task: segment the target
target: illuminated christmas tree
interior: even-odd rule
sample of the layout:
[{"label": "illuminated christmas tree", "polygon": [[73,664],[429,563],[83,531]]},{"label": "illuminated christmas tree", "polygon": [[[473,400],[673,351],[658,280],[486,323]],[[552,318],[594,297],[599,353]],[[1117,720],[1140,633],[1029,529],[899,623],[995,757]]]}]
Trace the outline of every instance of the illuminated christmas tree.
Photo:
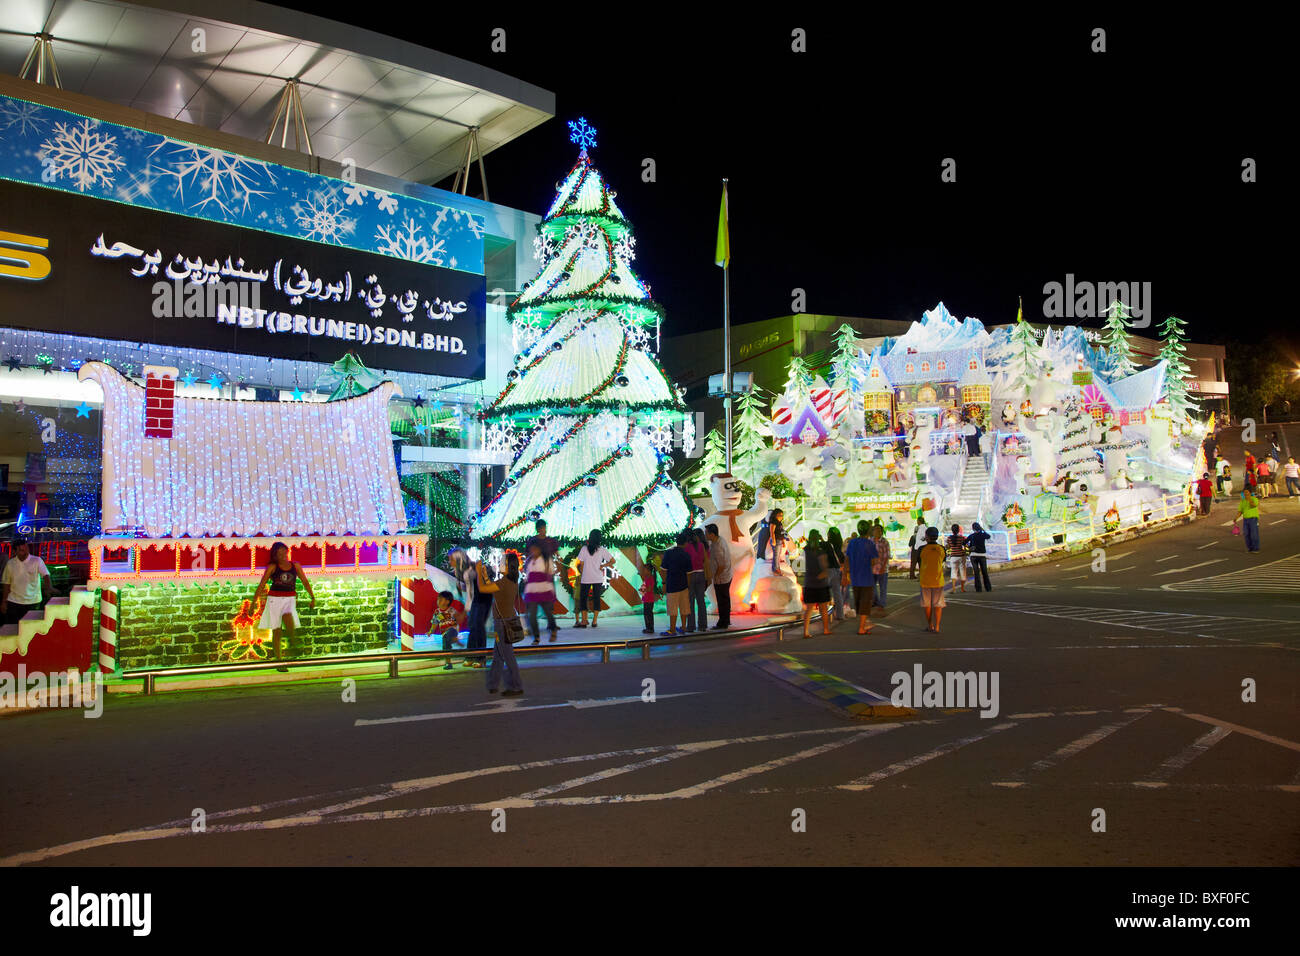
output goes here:
[{"label": "illuminated christmas tree", "polygon": [[1162,344],[1158,358],[1167,362],[1165,378],[1165,394],[1175,421],[1185,422],[1190,412],[1196,411],[1196,401],[1188,395],[1186,382],[1190,369],[1185,357],[1185,321],[1170,315],[1161,326]]},{"label": "illuminated christmas tree", "polygon": [[690,472],[684,487],[696,495],[704,495],[709,493],[711,486],[711,475],[726,472],[726,453],[724,436],[716,426],[708,432],[704,440],[705,450],[698,466]]},{"label": "illuminated christmas tree", "polygon": [[1123,303],[1116,299],[1109,308],[1103,339],[1103,344],[1113,363],[1114,378],[1119,379],[1130,375],[1137,371],[1137,366],[1132,357],[1132,350],[1129,340],[1129,332],[1131,325],[1131,314]]},{"label": "illuminated christmas tree", "polygon": [[579,545],[597,527],[611,546],[665,545],[693,522],[694,511],[682,488],[668,476],[675,429],[680,426],[685,441],[693,424],[679,394],[652,353],[658,342],[662,311],[632,269],[634,238],[613,193],[591,162],[588,150],[595,145],[595,130],[583,118],[568,125],[581,152],[540,225],[535,247],[542,268],[507,311],[520,347],[503,392],[483,414],[485,448],[514,452],[513,465],[495,500],[470,519],[470,541],[517,547],[534,533],[534,521],[544,518],[550,535],[565,545]]},{"label": "illuminated christmas tree", "polygon": [[770,420],[763,408],[764,404],[759,387],[755,386],[752,390],[741,395],[737,401],[737,415],[735,423],[736,438],[733,447],[733,474],[751,486],[757,487],[764,474],[764,456],[768,449],[771,433]]}]

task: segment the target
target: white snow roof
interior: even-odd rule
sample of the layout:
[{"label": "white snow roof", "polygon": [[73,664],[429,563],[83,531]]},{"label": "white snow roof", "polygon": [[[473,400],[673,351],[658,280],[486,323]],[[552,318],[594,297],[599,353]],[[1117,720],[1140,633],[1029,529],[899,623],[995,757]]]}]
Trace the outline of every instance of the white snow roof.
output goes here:
[{"label": "white snow roof", "polygon": [[105,532],[140,529],[152,537],[359,535],[397,533],[407,526],[388,425],[387,403],[400,389],[390,381],[356,398],[327,403],[257,402],[175,397],[173,436],[170,440],[144,437],[145,390],[104,363],[88,362],[79,369],[79,379],[97,381],[104,390],[102,527]]},{"label": "white snow roof", "polygon": [[1103,386],[1103,391],[1114,399],[1110,402],[1112,407],[1133,411],[1146,409],[1155,405],[1162,397],[1167,366],[1167,362],[1162,360],[1152,367]]}]

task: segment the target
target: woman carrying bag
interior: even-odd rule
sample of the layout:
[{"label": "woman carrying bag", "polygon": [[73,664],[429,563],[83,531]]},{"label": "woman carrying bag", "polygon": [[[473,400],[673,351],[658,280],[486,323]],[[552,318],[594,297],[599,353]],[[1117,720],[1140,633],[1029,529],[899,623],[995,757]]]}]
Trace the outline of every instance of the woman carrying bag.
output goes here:
[{"label": "woman carrying bag", "polygon": [[506,557],[507,565],[505,575],[494,582],[489,580],[482,561],[478,566],[480,593],[491,594],[493,601],[494,634],[493,657],[487,676],[487,691],[496,694],[504,672],[505,689],[502,693],[503,698],[523,695],[521,678],[512,645],[523,639],[524,630],[516,609],[518,593],[519,562],[517,555],[510,553]]},{"label": "woman carrying bag", "polygon": [[819,609],[824,636],[830,633],[827,605],[831,597],[829,564],[820,532],[814,529],[810,532],[804,554],[805,563],[804,582],[802,593],[804,608],[803,636],[809,639],[812,607],[815,603]]},{"label": "woman carrying bag", "polygon": [[848,576],[844,556],[842,535],[838,527],[833,526],[828,529],[826,542],[822,546],[828,560],[828,581],[831,591],[834,620],[839,621],[845,620],[846,612],[844,594],[846,593]]}]

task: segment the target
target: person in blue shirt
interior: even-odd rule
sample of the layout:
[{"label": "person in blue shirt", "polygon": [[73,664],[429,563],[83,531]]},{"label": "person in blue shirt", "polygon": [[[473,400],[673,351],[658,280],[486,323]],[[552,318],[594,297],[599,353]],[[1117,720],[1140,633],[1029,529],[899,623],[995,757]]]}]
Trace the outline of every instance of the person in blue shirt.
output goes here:
[{"label": "person in blue shirt", "polygon": [[692,567],[691,557],[684,548],[685,543],[693,538],[688,533],[678,534],[676,546],[662,556],[660,569],[663,576],[669,625],[663,636],[675,636],[679,633],[675,627],[679,613],[682,620],[683,633],[691,614],[688,585],[688,576]]},{"label": "person in blue shirt", "polygon": [[[972,531],[966,538],[975,586],[977,592],[983,590],[991,592],[992,588],[987,569],[987,543],[991,536],[976,521],[972,526]],[[981,589],[981,577],[983,584]]]},{"label": "person in blue shirt", "polygon": [[867,521],[861,519],[857,525],[859,536],[850,540],[845,550],[846,566],[853,591],[855,608],[858,619],[858,635],[869,634],[872,629],[870,614],[873,601],[875,580],[872,566],[877,557],[877,550],[874,542],[870,536],[870,528]]}]

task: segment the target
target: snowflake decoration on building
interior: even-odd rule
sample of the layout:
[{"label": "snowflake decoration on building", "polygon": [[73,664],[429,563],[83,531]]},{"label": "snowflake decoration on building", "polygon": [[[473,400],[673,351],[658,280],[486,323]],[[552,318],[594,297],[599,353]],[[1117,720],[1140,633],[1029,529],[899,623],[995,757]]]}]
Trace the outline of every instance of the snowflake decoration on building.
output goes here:
[{"label": "snowflake decoration on building", "polygon": [[100,183],[111,187],[113,175],[125,166],[125,161],[116,154],[116,137],[94,132],[92,124],[97,125],[97,121],[83,120],[80,124],[70,126],[61,122],[55,123],[55,134],[43,143],[36,155],[51,177],[56,180],[66,174],[81,192]]},{"label": "snowflake decoration on building", "polygon": [[597,130],[588,123],[584,117],[580,117],[577,121],[567,121],[570,132],[570,140],[584,150],[596,147],[596,136]]},{"label": "snowflake decoration on building", "polygon": [[673,428],[671,420],[661,412],[657,412],[650,419],[646,431],[646,435],[651,444],[661,453],[667,453],[671,450],[673,443]]},{"label": "snowflake decoration on building", "polygon": [[36,104],[20,100],[6,99],[0,99],[0,126],[7,131],[13,130],[16,135],[21,136],[39,132],[44,122],[40,117],[41,107]]},{"label": "snowflake decoration on building", "polygon": [[202,198],[191,204],[189,208],[200,209],[213,203],[227,215],[237,215],[237,209],[248,210],[254,197],[264,197],[273,195],[272,189],[259,189],[254,186],[276,186],[275,175],[270,165],[220,150],[203,147],[165,137],[151,152],[151,157],[167,146],[172,150],[157,165],[159,172],[176,178],[175,194],[184,199],[184,191],[187,185],[192,189],[197,188]]},{"label": "snowflake decoration on building", "polygon": [[497,453],[513,451],[516,438],[515,429],[511,422],[505,421],[489,423],[485,428],[483,435],[483,449],[490,453]]},{"label": "snowflake decoration on building", "polygon": [[311,199],[294,203],[291,208],[297,225],[302,232],[303,237],[341,245],[343,237],[349,236],[355,231],[356,221],[343,215],[344,208],[334,189],[313,192]]},{"label": "snowflake decoration on building", "polygon": [[420,263],[444,265],[445,239],[422,236],[423,227],[415,222],[414,218],[407,218],[400,227],[391,229],[383,224],[378,227],[375,237],[379,251],[392,256]]},{"label": "snowflake decoration on building", "polygon": [[347,198],[345,205],[355,205],[364,206],[366,196],[374,196],[377,200],[377,205],[380,210],[391,215],[397,211],[397,199],[391,192],[357,183],[351,183],[341,189]]}]

